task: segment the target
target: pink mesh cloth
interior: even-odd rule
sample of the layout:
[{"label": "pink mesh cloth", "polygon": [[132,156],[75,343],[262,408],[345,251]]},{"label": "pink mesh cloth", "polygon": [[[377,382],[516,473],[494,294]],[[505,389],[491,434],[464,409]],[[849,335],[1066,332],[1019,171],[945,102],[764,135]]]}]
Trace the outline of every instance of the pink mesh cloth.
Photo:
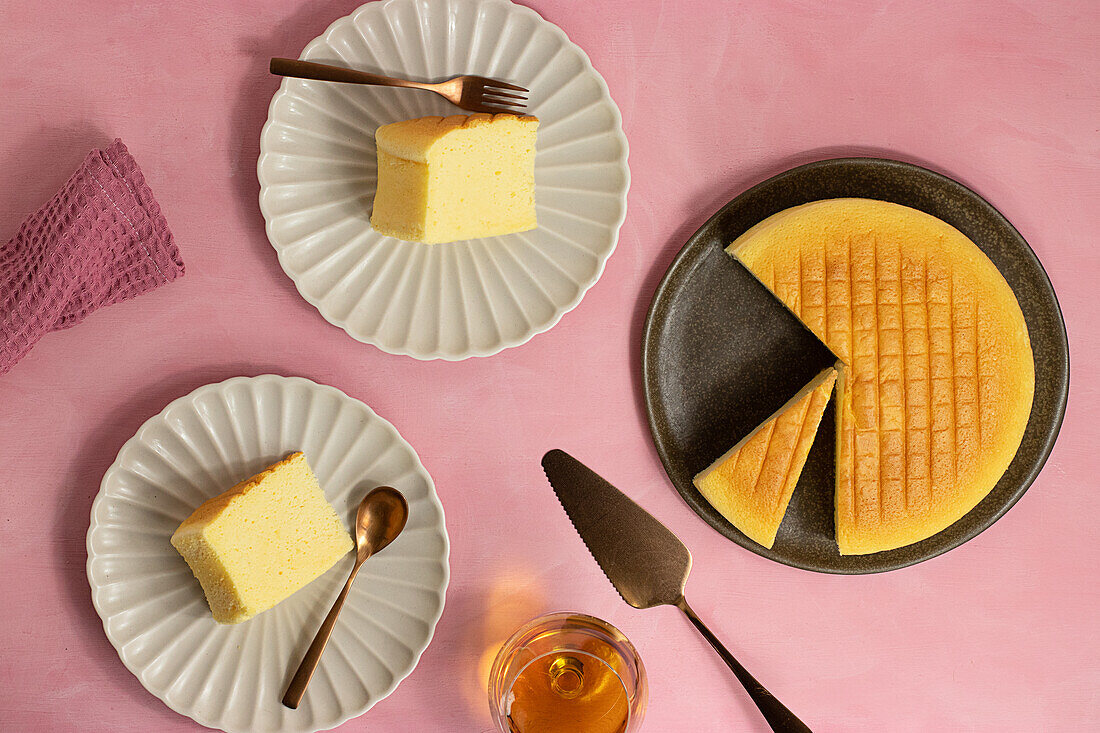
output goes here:
[{"label": "pink mesh cloth", "polygon": [[56,195],[22,223],[15,237],[0,247],[0,374],[6,373],[45,333],[72,327],[98,308],[137,296],[183,275],[185,268],[163,215],[137,164],[121,140],[116,140],[108,149],[93,150]]}]

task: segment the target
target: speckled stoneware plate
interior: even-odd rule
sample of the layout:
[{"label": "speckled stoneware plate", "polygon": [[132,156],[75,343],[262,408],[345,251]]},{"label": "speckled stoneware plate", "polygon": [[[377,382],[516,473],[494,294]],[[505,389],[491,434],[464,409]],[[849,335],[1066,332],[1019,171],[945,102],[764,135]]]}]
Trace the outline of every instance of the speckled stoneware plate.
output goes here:
[{"label": "speckled stoneware plate", "polygon": [[537,229],[503,236],[432,245],[403,241],[374,232],[369,221],[377,181],[374,133],[380,125],[423,116],[469,114],[430,92],[286,78],[272,99],[258,159],[259,199],[269,240],[301,295],[327,319],[355,338],[388,352],[423,359],[457,360],[492,354],[521,344],[556,324],[598,280],[616,244],[625,213],[629,182],[628,149],[619,112],[602,77],[563,31],[528,8],[503,0],[386,0],[368,3],[336,22],[304,48],[300,57],[415,80],[436,81],[467,73],[505,80],[530,89],[528,112],[540,118],[534,167]]},{"label": "speckled stoneware plate", "polygon": [[[1028,243],[993,206],[957,181],[918,166],[885,159],[851,158],[820,161],[791,169],[748,190],[729,202],[693,235],[675,259],[658,288],[648,315],[643,340],[643,381],[648,416],[655,443],[669,477],[686,502],[718,531],[751,551],[776,561],[813,571],[846,574],[882,572],[917,563],[957,547],[990,526],[1012,506],[1034,481],[1054,444],[1064,414],[1069,382],[1068,342],[1060,309],[1049,279]],[[989,256],[1013,289],[1025,316],[1035,358],[1035,397],[1024,439],[1011,465],[993,490],[968,515],[935,536],[904,548],[862,556],[840,556],[834,537],[834,407],[830,403],[773,548],[767,549],[748,539],[722,517],[695,489],[691,478],[732,445],[729,435],[744,435],[779,407],[831,359],[828,353],[744,267],[724,252],[724,247],[752,226],[779,211],[811,201],[839,197],[873,198],[910,206],[940,218],[963,232]]]},{"label": "speckled stoneware plate", "polygon": [[[362,713],[390,693],[412,671],[431,638],[442,611],[449,576],[448,543],[443,511],[430,477],[415,452],[394,427],[361,402],[332,387],[299,378],[264,375],[207,385],[174,401],[140,428],[105,474],[90,516],[87,572],[96,609],[123,663],[150,692],[176,711],[208,727],[232,731],[283,731],[299,733],[328,729]],[[405,530],[390,546],[367,562],[351,592],[318,670],[299,708],[291,711],[280,702],[288,682],[351,569],[354,553],[275,607],[239,625],[221,625],[214,622],[199,584],[168,540],[175,529],[199,504],[294,451],[303,450],[327,497],[349,528],[362,495],[381,484],[396,487],[406,496],[411,511]]]}]

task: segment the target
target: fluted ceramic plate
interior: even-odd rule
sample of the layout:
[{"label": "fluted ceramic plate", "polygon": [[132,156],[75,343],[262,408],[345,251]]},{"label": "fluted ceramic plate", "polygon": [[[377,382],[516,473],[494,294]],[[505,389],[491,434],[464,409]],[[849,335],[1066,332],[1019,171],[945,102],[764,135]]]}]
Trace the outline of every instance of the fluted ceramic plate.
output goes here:
[{"label": "fluted ceramic plate", "polygon": [[302,58],[420,80],[438,80],[467,73],[510,81],[530,90],[528,113],[540,118],[535,166],[537,229],[518,234],[434,245],[405,242],[373,232],[369,220],[376,184],[375,129],[382,124],[429,115],[468,114],[430,92],[311,81],[286,78],[273,99],[262,135],[258,171],[261,209],[281,265],[306,300],[353,337],[389,352],[418,358],[455,360],[490,355],[523,343],[557,323],[598,279],[615,246],[625,213],[629,173],[620,113],[585,53],[560,30],[531,10],[504,0],[390,0],[370,3],[336,22],[303,50]]},{"label": "fluted ceramic plate", "polygon": [[[366,711],[411,672],[431,638],[442,609],[448,578],[448,543],[443,512],[432,481],[409,444],[370,408],[336,389],[303,379],[268,375],[207,385],[171,403],[126,443],[105,475],[91,513],[87,570],[95,606],[122,661],[149,691],[175,710],[204,725],[229,731],[312,731],[331,728]],[[287,684],[354,562],[351,553],[325,574],[272,609],[236,626],[215,624],[198,583],[169,542],[172,532],[199,504],[295,450],[304,451],[326,495],[349,528],[358,503],[368,490],[383,484],[398,488],[409,500],[410,518],[400,537],[362,568],[301,707],[292,711],[280,703]]]}]

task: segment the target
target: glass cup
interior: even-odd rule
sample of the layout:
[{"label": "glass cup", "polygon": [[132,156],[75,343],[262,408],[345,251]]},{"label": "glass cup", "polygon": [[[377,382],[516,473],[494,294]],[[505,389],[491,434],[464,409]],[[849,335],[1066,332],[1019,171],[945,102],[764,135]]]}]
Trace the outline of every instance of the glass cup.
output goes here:
[{"label": "glass cup", "polygon": [[495,658],[488,681],[489,706],[494,720],[502,733],[632,733],[639,728],[646,708],[648,693],[645,669],[634,647],[618,629],[599,619],[583,614],[559,612],[538,617],[518,629],[504,644]]}]

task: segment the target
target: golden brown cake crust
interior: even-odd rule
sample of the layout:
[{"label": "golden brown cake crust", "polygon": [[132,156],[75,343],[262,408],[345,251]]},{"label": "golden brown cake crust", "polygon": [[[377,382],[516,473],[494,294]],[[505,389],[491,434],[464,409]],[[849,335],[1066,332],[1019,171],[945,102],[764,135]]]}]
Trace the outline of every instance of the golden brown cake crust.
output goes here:
[{"label": "golden brown cake crust", "polygon": [[268,476],[286,465],[306,460],[302,452],[298,451],[290,454],[256,474],[239,482],[228,490],[203,502],[177,529],[174,534],[181,534],[194,526],[205,522],[242,494],[261,483]]},{"label": "golden brown cake crust", "polygon": [[1017,451],[1029,416],[1034,388],[1034,365],[1026,324],[1013,292],[991,261],[964,235],[941,220],[908,207],[866,199],[835,199],[815,202],[777,213],[739,237],[729,248],[835,352],[845,365],[838,383],[837,538],[842,554],[862,554],[900,547],[931,536],[961,518],[993,488]]},{"label": "golden brown cake crust", "polygon": [[377,128],[375,138],[378,149],[396,157],[417,161],[424,161],[426,154],[432,143],[447,134],[456,130],[477,128],[491,123],[509,122],[537,128],[539,122],[537,118],[529,115],[475,113],[470,115],[430,116],[390,123]]}]

